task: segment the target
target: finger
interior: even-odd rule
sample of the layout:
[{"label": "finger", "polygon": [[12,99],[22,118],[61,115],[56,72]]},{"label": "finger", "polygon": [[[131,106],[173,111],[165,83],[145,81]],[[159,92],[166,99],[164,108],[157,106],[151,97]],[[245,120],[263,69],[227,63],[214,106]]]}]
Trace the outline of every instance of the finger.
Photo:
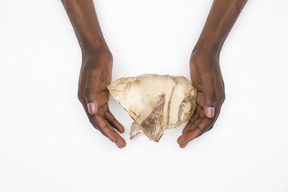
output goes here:
[{"label": "finger", "polygon": [[109,138],[112,142],[116,142],[116,138],[113,132],[112,133],[113,129],[110,129],[108,122],[103,119],[103,118],[99,116],[95,116],[93,117],[92,117],[90,121],[91,121],[92,125],[97,129],[104,135]]},{"label": "finger", "polygon": [[188,130],[190,128],[191,124],[191,123],[189,120],[188,122],[184,128],[182,132],[182,135],[178,137],[177,142],[179,144],[183,143],[186,139],[185,138],[185,133],[184,135],[185,130]]},{"label": "finger", "polygon": [[120,148],[122,148],[126,146],[126,141],[116,132],[115,132],[117,135],[117,141],[114,143]]},{"label": "finger", "polygon": [[107,122],[105,128],[104,126],[103,131],[111,141],[115,143],[119,148],[122,148],[126,146],[126,143],[124,139],[115,131],[111,125]]},{"label": "finger", "polygon": [[213,120],[206,118],[202,120],[196,125],[192,126],[190,130],[187,131],[185,137],[186,137],[186,141],[190,141],[189,142],[198,137],[208,130],[212,125],[213,127]]},{"label": "finger", "polygon": [[189,142],[188,141],[179,145],[180,147],[181,148],[185,148],[188,144]]},{"label": "finger", "polygon": [[182,132],[182,134],[177,140],[178,144],[183,144],[186,140],[186,135],[187,131],[191,129],[192,125],[196,123],[200,123],[198,122],[202,119],[197,119],[199,118],[199,114],[197,113],[198,114],[194,114],[192,117],[187,123]]},{"label": "finger", "polygon": [[196,102],[197,104],[195,111],[190,120],[187,124],[183,130],[182,135],[178,138],[177,142],[178,142],[180,147],[183,148],[187,146],[189,142],[206,132],[213,128],[214,124],[218,117],[220,113],[221,107],[223,102],[217,101],[216,105],[215,106],[214,119],[206,118],[205,111],[204,109],[200,107],[201,108],[197,107],[201,104],[201,99],[202,93],[196,95],[201,97],[198,97]]},{"label": "finger", "polygon": [[209,74],[209,76],[204,79],[203,84],[203,91],[204,101],[205,115],[209,118],[213,118],[215,114],[215,107],[217,100],[216,83],[216,79],[214,74]]},{"label": "finger", "polygon": [[182,135],[178,137],[177,142],[179,145],[185,141],[185,137],[186,136]]},{"label": "finger", "polygon": [[107,137],[113,142],[120,148],[127,146],[125,141],[113,128],[108,122],[101,117],[99,116],[95,116],[97,117],[92,118],[91,122],[93,126],[97,129],[104,135]]},{"label": "finger", "polygon": [[107,124],[107,127],[110,128],[106,130],[115,136],[114,137],[116,138],[116,141],[114,143],[120,148],[122,148],[126,146],[126,143],[124,139],[115,131],[111,125]]},{"label": "finger", "polygon": [[196,120],[193,121],[190,125],[191,126],[187,126],[183,129],[182,133],[183,135],[187,134],[187,132],[191,130],[192,129],[194,129],[192,128],[199,124],[200,121],[202,121],[202,117],[201,119],[199,115]]},{"label": "finger", "polygon": [[187,123],[182,132],[182,134],[177,140],[178,144],[182,143],[185,140],[184,133],[189,129],[193,122],[195,122],[199,117],[199,113],[201,109],[201,106],[198,105],[197,104],[193,114],[192,115],[190,119]]},{"label": "finger", "polygon": [[184,134],[179,137],[180,138],[178,139],[183,141],[179,143],[179,146],[182,148],[186,147],[189,142],[203,134],[205,132],[211,129],[209,128],[212,127],[213,127],[213,121],[210,119],[206,118],[204,119],[197,119],[194,124],[191,125],[188,130],[183,133]]},{"label": "finger", "polygon": [[110,111],[107,103],[103,106],[104,114],[108,122],[121,133],[123,133],[125,130],[123,125],[117,121],[113,114]]},{"label": "finger", "polygon": [[88,88],[88,85],[85,89],[84,93],[84,97],[86,101],[87,109],[90,115],[91,114],[96,114],[98,110],[98,105],[96,97],[97,97],[96,90],[93,86],[90,85]]},{"label": "finger", "polygon": [[[198,112],[199,116],[196,121],[193,121],[193,125],[192,123],[187,130],[186,126],[183,131],[183,135],[178,139],[181,139],[182,143],[180,141],[180,147],[184,147],[189,143],[187,142],[191,141],[206,132],[213,128],[214,125],[220,113],[221,107],[221,103],[217,102],[215,109],[216,109],[215,116],[213,119],[209,119],[205,117],[204,111],[203,108]],[[201,121],[198,120],[201,119]],[[198,126],[195,126],[196,125]]]},{"label": "finger", "polygon": [[110,140],[113,142],[120,148],[122,148],[126,146],[126,142],[125,141],[111,126],[112,125],[107,124],[107,126],[103,128],[106,130],[102,130],[108,135],[109,140],[110,139],[110,135],[114,135],[111,137],[115,138],[115,142],[114,140]]},{"label": "finger", "polygon": [[108,122],[114,127],[121,133],[125,132],[124,131],[124,128],[122,124],[121,124],[116,120],[114,116],[110,111],[106,111],[105,114],[105,116]]}]

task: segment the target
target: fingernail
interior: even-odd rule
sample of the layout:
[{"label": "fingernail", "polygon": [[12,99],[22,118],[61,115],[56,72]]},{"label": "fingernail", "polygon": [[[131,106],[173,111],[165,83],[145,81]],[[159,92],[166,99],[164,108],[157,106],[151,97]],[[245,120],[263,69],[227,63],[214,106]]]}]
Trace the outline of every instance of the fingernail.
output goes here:
[{"label": "fingernail", "polygon": [[188,143],[188,141],[184,141],[180,143],[180,145],[184,145],[184,144]]},{"label": "fingernail", "polygon": [[182,142],[179,146],[181,147],[179,148],[185,148],[187,146],[188,142],[187,140],[186,142]]},{"label": "fingernail", "polygon": [[120,148],[122,148],[122,145],[121,145],[117,142],[114,143]]},{"label": "fingernail", "polygon": [[88,111],[90,114],[94,114],[96,109],[95,104],[93,103],[88,103],[87,105]]},{"label": "fingernail", "polygon": [[214,117],[214,109],[215,111],[214,107],[208,107],[207,110],[207,117],[210,118]]}]

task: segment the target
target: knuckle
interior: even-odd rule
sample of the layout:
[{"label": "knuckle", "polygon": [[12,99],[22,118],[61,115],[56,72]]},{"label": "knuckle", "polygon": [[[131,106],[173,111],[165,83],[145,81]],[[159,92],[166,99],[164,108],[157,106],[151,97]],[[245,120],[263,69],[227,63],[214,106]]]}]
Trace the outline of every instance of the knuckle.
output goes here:
[{"label": "knuckle", "polygon": [[215,90],[213,90],[213,91],[207,94],[206,95],[206,100],[210,102],[216,102],[218,98],[217,94]]},{"label": "knuckle", "polygon": [[85,99],[88,101],[88,100],[91,101],[91,98],[92,100],[95,94],[95,90],[91,88],[87,88],[85,89],[83,94]]}]

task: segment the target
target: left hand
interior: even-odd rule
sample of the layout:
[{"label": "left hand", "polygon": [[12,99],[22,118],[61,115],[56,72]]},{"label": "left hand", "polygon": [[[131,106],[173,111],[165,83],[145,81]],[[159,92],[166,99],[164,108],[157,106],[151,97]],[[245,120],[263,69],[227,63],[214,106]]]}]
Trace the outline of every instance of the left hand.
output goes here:
[{"label": "left hand", "polygon": [[177,141],[180,147],[183,148],[191,141],[197,137],[210,130],[214,125],[217,119],[220,112],[221,107],[225,99],[224,83],[222,77],[221,71],[219,63],[219,56],[217,55],[204,53],[200,51],[196,51],[192,53],[190,60],[190,72],[192,84],[198,91],[196,99],[196,107],[194,112],[187,124],[183,130],[182,134]]}]

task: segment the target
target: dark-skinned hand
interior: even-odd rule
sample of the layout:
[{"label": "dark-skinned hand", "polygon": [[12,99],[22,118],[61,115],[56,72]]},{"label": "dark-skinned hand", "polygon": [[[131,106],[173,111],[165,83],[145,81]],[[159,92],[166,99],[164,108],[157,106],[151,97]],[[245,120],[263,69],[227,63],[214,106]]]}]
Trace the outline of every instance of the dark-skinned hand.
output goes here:
[{"label": "dark-skinned hand", "polygon": [[196,106],[195,110],[190,119],[183,130],[182,134],[177,141],[180,147],[183,148],[191,141],[196,138],[200,136],[204,133],[210,130],[214,125],[217,119],[221,109],[221,107],[225,99],[224,83],[222,77],[221,71],[219,63],[219,55],[208,54],[198,51],[192,53],[190,60],[190,72],[192,84],[198,91],[196,99]]},{"label": "dark-skinned hand", "polygon": [[120,148],[125,147],[126,143],[124,139],[120,136],[118,132],[123,133],[125,128],[117,121],[113,115],[109,110],[108,104],[109,94],[107,87],[111,82],[112,74],[112,69],[113,61],[112,54],[108,51],[100,51],[92,56],[86,56],[83,60],[79,80],[78,97],[83,106],[86,113],[92,125],[104,135],[110,139],[113,142]]}]

